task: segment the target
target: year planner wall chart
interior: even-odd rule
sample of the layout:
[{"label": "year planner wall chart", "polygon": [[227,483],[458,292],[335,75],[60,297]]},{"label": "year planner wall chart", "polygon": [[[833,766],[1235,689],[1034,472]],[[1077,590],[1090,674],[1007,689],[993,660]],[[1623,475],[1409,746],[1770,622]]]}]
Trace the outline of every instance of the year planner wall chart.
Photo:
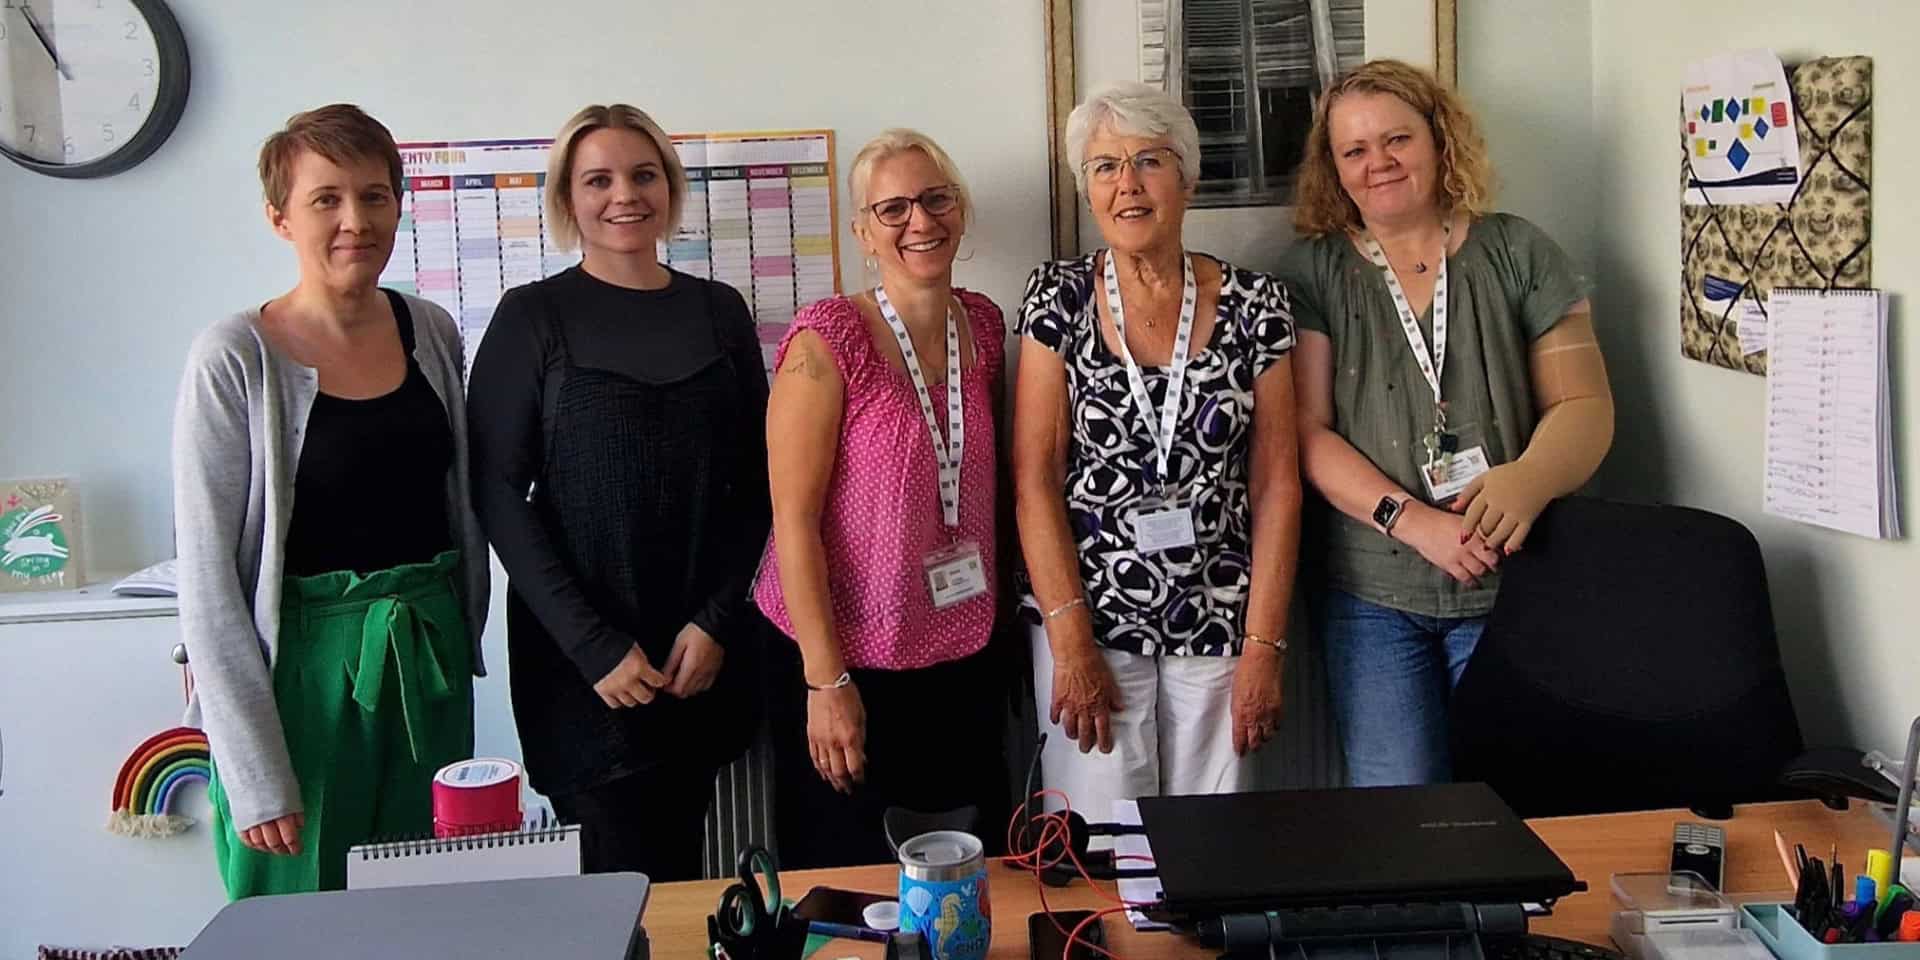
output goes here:
[{"label": "year planner wall chart", "polygon": [[[831,130],[672,135],[674,145],[687,173],[688,195],[680,226],[660,244],[660,261],[687,274],[725,282],[741,293],[755,316],[767,363],[799,307],[838,292],[837,210]],[[466,342],[469,364],[503,291],[567,269],[581,260],[578,253],[554,248],[545,215],[546,168],[552,142],[542,138],[401,143],[406,182],[394,252],[381,284],[434,301],[456,317]]]}]

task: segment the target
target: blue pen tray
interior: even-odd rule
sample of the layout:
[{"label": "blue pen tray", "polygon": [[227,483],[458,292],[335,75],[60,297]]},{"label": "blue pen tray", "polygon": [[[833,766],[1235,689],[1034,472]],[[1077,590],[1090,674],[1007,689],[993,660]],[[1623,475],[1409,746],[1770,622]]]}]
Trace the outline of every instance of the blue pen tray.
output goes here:
[{"label": "blue pen tray", "polygon": [[1902,942],[1835,944],[1831,945],[1820,942],[1804,929],[1792,915],[1788,904],[1774,903],[1755,903],[1741,906],[1741,925],[1754,932],[1779,960],[1920,960],[1920,942]]}]

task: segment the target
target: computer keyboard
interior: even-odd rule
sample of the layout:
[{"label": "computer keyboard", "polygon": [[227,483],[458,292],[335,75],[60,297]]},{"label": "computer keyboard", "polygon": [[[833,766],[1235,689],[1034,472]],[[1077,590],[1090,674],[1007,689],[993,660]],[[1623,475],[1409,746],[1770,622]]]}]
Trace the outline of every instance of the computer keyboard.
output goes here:
[{"label": "computer keyboard", "polygon": [[1624,955],[1616,949],[1542,934],[1482,936],[1482,949],[1486,960],[1624,960]]}]

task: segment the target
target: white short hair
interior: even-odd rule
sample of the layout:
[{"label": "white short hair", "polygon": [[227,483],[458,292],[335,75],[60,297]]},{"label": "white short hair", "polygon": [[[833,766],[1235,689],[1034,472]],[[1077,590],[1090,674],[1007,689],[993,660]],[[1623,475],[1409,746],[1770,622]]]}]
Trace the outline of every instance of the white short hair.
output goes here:
[{"label": "white short hair", "polygon": [[1181,159],[1180,167],[1183,183],[1189,186],[1196,184],[1200,174],[1200,146],[1197,126],[1188,109],[1161,89],[1140,82],[1126,82],[1107,87],[1091,95],[1071,112],[1066,127],[1067,155],[1072,165],[1076,184],[1083,196],[1086,192],[1084,164],[1087,145],[1097,130],[1103,127],[1120,136],[1167,138]]}]

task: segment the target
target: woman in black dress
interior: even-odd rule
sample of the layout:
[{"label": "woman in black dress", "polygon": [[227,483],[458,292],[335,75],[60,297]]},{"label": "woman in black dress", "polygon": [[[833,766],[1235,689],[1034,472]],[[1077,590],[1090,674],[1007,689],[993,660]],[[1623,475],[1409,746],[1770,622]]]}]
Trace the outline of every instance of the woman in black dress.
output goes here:
[{"label": "woman in black dress", "polygon": [[531,785],[548,796],[562,820],[584,825],[583,855],[588,872],[639,871],[660,882],[700,876],[702,825],[719,768],[741,753],[758,719],[752,690],[760,625],[745,596],[770,524],[763,424],[768,390],[752,317],[735,289],[668,269],[657,261],[657,244],[678,222],[687,178],[666,134],[641,110],[618,104],[583,108],[556,137],[546,181],[548,227],[557,242],[582,247],[581,265],[505,293],[478,351],[469,388],[475,496],[483,525],[509,576],[508,640],[513,706]]}]

